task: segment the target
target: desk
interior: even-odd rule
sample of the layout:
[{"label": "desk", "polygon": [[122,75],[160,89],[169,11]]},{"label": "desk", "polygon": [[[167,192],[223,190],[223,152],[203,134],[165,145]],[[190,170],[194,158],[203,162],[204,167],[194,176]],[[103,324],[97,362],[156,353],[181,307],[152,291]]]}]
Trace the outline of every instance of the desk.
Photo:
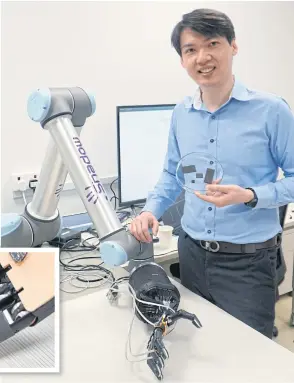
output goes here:
[{"label": "desk", "polygon": [[[164,382],[187,381],[211,383],[294,383],[294,354],[278,345],[197,295],[192,293],[174,281],[182,296],[181,307],[197,314],[203,325],[203,329],[197,329],[188,321],[179,321],[174,331],[166,337],[165,343],[170,355],[164,371]],[[54,383],[91,382],[157,382],[145,362],[133,364],[126,361],[124,354],[127,332],[132,315],[131,310],[131,298],[127,296],[121,298],[117,307],[110,305],[105,295],[107,287],[91,294],[64,301],[61,306],[62,321],[61,342],[61,375],[42,375],[42,383],[50,382]],[[144,324],[136,319],[132,339],[132,346],[135,352],[143,352],[149,335]],[[21,377],[21,382],[40,383],[40,376],[26,375]],[[19,383],[19,376],[3,376],[3,383]]]}]

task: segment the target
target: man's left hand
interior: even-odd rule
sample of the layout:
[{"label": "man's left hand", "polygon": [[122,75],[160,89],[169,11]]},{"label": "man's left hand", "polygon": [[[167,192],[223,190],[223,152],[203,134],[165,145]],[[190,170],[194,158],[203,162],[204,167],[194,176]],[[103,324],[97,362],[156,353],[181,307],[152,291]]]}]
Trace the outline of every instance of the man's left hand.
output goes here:
[{"label": "man's left hand", "polygon": [[212,185],[207,185],[206,190],[206,196],[198,192],[194,192],[196,196],[204,201],[211,203],[219,207],[223,207],[229,205],[244,203],[251,201],[255,197],[252,191],[241,187],[236,185],[226,185],[210,184]]}]

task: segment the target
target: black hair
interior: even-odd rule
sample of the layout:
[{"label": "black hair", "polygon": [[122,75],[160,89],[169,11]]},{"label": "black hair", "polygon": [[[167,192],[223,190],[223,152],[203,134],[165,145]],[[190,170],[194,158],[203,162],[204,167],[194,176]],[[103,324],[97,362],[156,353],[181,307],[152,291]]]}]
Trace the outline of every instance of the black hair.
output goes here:
[{"label": "black hair", "polygon": [[211,38],[219,36],[221,37],[225,37],[230,45],[235,37],[234,27],[229,17],[225,14],[219,11],[214,10],[210,9],[197,9],[193,11],[182,16],[182,20],[174,27],[171,37],[171,41],[172,45],[181,57],[181,51],[180,40],[182,31],[187,28],[202,35],[206,37]]}]

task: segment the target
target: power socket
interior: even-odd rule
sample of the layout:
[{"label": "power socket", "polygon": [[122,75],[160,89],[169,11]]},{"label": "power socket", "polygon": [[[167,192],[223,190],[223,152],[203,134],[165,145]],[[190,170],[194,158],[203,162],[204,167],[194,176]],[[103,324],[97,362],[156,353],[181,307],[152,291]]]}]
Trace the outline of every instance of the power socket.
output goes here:
[{"label": "power socket", "polygon": [[24,189],[26,190],[30,190],[29,183],[31,180],[35,180],[37,181],[39,176],[37,172],[33,173],[32,172],[28,173],[13,173],[11,177],[11,184],[12,192],[18,192],[21,190],[20,187],[20,181],[22,184]]}]

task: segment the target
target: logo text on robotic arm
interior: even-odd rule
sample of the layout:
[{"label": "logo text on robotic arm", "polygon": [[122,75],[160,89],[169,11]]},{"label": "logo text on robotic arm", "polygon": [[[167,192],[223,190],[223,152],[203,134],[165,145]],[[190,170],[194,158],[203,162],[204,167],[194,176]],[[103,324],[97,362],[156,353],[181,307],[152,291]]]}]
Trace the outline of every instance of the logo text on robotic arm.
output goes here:
[{"label": "logo text on robotic arm", "polygon": [[73,140],[77,149],[79,153],[80,158],[86,166],[87,171],[90,176],[92,183],[93,184],[86,187],[85,186],[85,191],[87,192],[86,196],[88,201],[94,203],[95,205],[98,200],[98,194],[99,194],[103,193],[106,199],[108,200],[108,198],[103,186],[99,180],[95,170],[79,138],[80,137],[73,137]]}]

